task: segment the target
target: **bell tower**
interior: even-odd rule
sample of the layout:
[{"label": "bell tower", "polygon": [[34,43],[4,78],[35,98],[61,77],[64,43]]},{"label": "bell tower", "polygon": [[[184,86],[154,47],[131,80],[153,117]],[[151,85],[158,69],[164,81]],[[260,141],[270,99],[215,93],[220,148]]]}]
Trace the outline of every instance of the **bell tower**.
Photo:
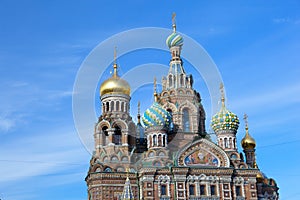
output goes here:
[{"label": "bell tower", "polygon": [[173,14],[172,21],[173,32],[168,37],[166,40],[166,43],[170,50],[171,55],[171,59],[169,63],[169,70],[167,76],[162,77],[162,91],[158,96],[158,100],[163,106],[166,110],[172,114],[174,129],[176,132],[180,132],[184,134],[188,134],[193,138],[195,134],[199,134],[204,137],[206,133],[205,128],[205,112],[201,102],[201,98],[199,93],[193,89],[193,79],[192,75],[188,75],[185,71],[183,66],[183,62],[181,58],[181,52],[183,44],[183,37],[176,32],[175,14]]},{"label": "bell tower", "polygon": [[123,171],[129,166],[131,159],[130,155],[131,151],[134,151],[136,132],[136,127],[130,115],[130,87],[127,81],[121,78],[118,74],[118,67],[116,59],[116,49],[114,53],[113,75],[102,83],[100,89],[100,96],[102,107],[102,113],[95,127],[94,137],[95,143],[95,157],[98,158],[101,163],[105,164],[109,164],[112,170]]}]

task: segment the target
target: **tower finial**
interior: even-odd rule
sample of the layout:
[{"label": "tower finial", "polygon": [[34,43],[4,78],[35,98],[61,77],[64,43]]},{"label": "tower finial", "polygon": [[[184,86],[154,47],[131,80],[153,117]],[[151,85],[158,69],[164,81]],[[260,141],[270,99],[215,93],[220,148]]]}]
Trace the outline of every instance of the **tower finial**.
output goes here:
[{"label": "tower finial", "polygon": [[223,83],[220,83],[220,89],[221,97],[222,107],[225,107],[225,100],[224,87]]},{"label": "tower finial", "polygon": [[176,32],[176,14],[174,11],[172,14],[172,22],[173,32]]},{"label": "tower finial", "polygon": [[245,124],[246,134],[248,134],[248,115],[246,114],[244,114],[244,120]]},{"label": "tower finial", "polygon": [[140,101],[138,101],[138,112],[137,117],[138,119],[138,123],[140,123]]},{"label": "tower finial", "polygon": [[156,81],[156,77],[154,77],[154,100],[156,103],[158,99],[157,96],[157,88]]},{"label": "tower finial", "polygon": [[113,76],[116,77],[117,75],[117,68],[118,68],[116,60],[117,60],[117,48],[115,45],[114,52],[114,65],[113,63],[114,71]]}]

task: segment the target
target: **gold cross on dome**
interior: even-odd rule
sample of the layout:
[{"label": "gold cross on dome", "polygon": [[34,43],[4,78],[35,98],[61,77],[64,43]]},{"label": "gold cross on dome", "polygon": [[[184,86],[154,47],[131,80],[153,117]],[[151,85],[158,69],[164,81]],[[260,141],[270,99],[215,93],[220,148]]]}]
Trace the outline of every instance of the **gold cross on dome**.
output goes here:
[{"label": "gold cross on dome", "polygon": [[246,114],[244,114],[244,118],[242,119],[244,119],[246,128],[248,128],[248,115]]}]

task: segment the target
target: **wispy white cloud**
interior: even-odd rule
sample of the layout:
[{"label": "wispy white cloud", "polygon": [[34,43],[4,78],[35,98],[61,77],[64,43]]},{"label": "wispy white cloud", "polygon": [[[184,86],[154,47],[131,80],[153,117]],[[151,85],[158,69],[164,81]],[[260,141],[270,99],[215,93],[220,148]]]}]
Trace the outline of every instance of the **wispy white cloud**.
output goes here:
[{"label": "wispy white cloud", "polygon": [[[80,168],[87,168],[83,166],[88,164],[89,155],[80,143],[75,130],[59,129],[44,133],[27,135],[20,135],[11,141],[1,145],[0,150],[2,155],[0,161],[0,177],[1,175],[0,185],[5,184],[8,182],[17,182],[29,178],[52,174],[62,173],[63,177],[67,171],[71,171]],[[68,182],[70,180],[64,180]],[[79,173],[78,171],[74,173]]]},{"label": "wispy white cloud", "polygon": [[12,128],[15,126],[16,122],[16,120],[12,118],[8,118],[5,116],[0,116],[0,132],[7,132]]},{"label": "wispy white cloud", "polygon": [[241,96],[240,98],[235,98],[238,100],[234,100],[230,103],[234,109],[243,109],[247,108],[247,110],[259,109],[266,108],[266,106],[274,106],[278,107],[286,105],[290,105],[294,103],[299,103],[300,101],[300,83],[296,83],[294,84],[290,84],[290,85],[273,88],[266,88],[266,91],[270,91],[265,93],[261,93],[245,94],[245,96]]},{"label": "wispy white cloud", "polygon": [[281,18],[274,18],[273,21],[274,23],[279,24],[287,23],[294,24],[300,24],[300,19],[292,19],[287,17],[283,17]]}]

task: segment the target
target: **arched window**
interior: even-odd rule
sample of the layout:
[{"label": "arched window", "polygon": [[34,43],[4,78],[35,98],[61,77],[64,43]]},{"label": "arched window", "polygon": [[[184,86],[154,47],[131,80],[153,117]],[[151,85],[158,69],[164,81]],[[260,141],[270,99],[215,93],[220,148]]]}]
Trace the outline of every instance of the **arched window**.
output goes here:
[{"label": "arched window", "polygon": [[116,101],[116,111],[119,111],[119,101]]},{"label": "arched window", "polygon": [[228,148],[228,139],[226,138],[224,138],[224,142],[225,148]]},{"label": "arched window", "polygon": [[180,86],[183,86],[184,85],[183,78],[183,74],[181,74],[180,77]]},{"label": "arched window", "polygon": [[107,126],[103,126],[105,127],[102,127],[102,134],[103,132],[102,139],[102,145],[105,145],[103,146],[107,145],[108,141],[108,130],[107,132],[108,127]]},{"label": "arched window", "polygon": [[114,111],[114,101],[111,101],[111,111]]},{"label": "arched window", "polygon": [[232,138],[229,138],[229,148],[232,148],[233,147],[232,142]]},{"label": "arched window", "polygon": [[125,109],[124,108],[124,102],[122,102],[121,105],[121,110],[123,113]]},{"label": "arched window", "polygon": [[153,137],[153,146],[157,146],[157,136],[155,134]]},{"label": "arched window", "polygon": [[109,111],[109,102],[106,102],[106,111]]},{"label": "arched window", "polygon": [[190,132],[190,123],[189,114],[189,110],[186,108],[184,108],[183,111],[183,121],[182,119],[183,123],[183,130],[186,132]]},{"label": "arched window", "polygon": [[121,145],[122,143],[122,137],[121,128],[119,126],[115,126],[115,128],[113,136],[113,143],[116,145]]},{"label": "arched window", "polygon": [[221,137],[220,140],[219,144],[221,147],[225,147],[223,145],[223,139]]},{"label": "arched window", "polygon": [[190,184],[189,187],[189,195],[191,196],[195,195],[195,185],[194,184]]},{"label": "arched window", "polygon": [[162,146],[162,138],[160,133],[158,136],[158,146]]},{"label": "arched window", "polygon": [[167,146],[166,145],[166,137],[165,139],[166,135],[164,135],[162,139],[163,139],[162,144],[163,147]]},{"label": "arched window", "polygon": [[234,137],[233,141],[233,145],[232,143],[233,147],[233,148],[237,148],[235,147],[236,145],[236,139]]},{"label": "arched window", "polygon": [[173,120],[173,113],[171,109],[169,108],[166,110],[170,113],[171,117],[171,121],[169,126],[169,130],[171,130],[172,131],[174,127]]},{"label": "arched window", "polygon": [[169,75],[169,87],[172,87],[172,75]]}]

